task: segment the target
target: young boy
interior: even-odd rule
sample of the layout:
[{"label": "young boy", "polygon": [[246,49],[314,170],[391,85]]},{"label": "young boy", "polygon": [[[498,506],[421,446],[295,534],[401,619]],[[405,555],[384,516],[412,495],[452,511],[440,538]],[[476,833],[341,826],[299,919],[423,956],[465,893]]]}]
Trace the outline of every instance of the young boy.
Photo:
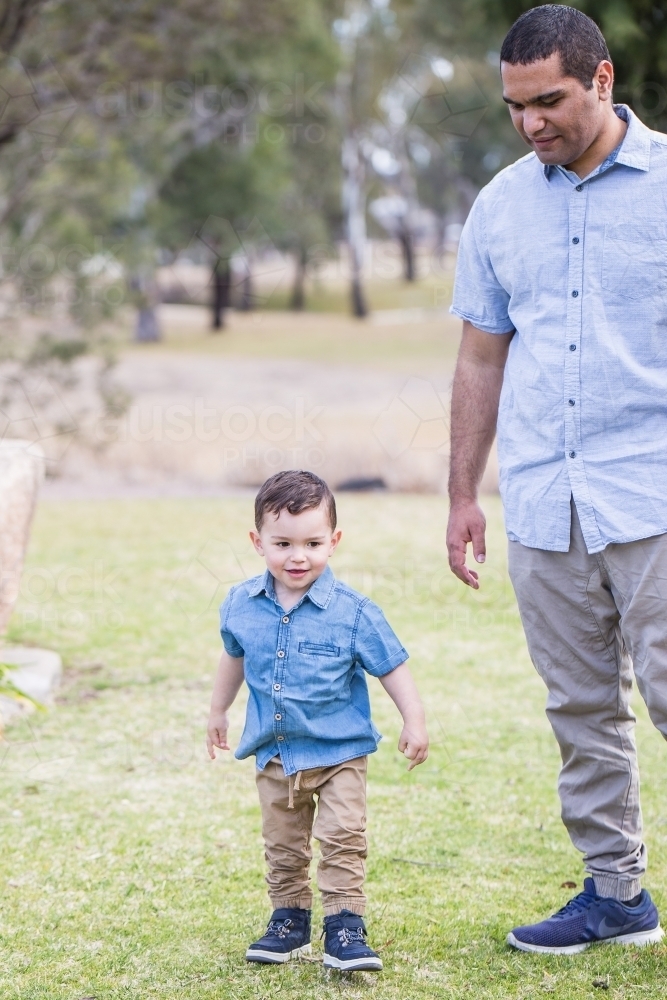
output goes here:
[{"label": "young boy", "polygon": [[366,854],[366,756],[376,750],[380,735],[371,722],[365,672],[378,677],[402,715],[404,726],[397,746],[411,761],[409,769],[427,759],[428,745],[423,706],[406,662],[407,655],[377,605],[335,579],[327,561],[340,542],[334,497],[325,482],[310,472],[289,471],[276,474],[264,483],[255,500],[255,531],[249,532],[254,548],[266,561],[267,572],[232,588],[221,608],[221,633],[224,645],[213,693],[207,740],[209,755],[215,758],[215,747],[228,751],[228,712],[245,678],[249,693],[245,726],[236,755],[239,760],[255,754],[272,915],[264,936],[247,949],[247,961],[278,964],[310,951],[312,893],[309,882],[312,834],[318,839],[322,851],[317,876],[324,907],[324,966],[344,970],[380,970],[381,958],[366,944],[364,879]]}]

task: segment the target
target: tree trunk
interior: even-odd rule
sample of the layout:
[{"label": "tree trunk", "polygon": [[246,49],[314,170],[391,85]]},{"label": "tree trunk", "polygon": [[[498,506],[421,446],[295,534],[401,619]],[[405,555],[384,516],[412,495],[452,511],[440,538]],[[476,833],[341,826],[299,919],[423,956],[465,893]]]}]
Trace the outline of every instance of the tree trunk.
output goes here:
[{"label": "tree trunk", "polygon": [[409,282],[414,282],[416,278],[414,256],[414,243],[412,234],[408,227],[404,226],[399,234],[399,241],[402,249],[404,268],[404,279]]},{"label": "tree trunk", "polygon": [[157,342],[161,340],[161,334],[157,317],[155,306],[145,306],[138,310],[136,326],[135,327],[135,341],[140,342]]},{"label": "tree trunk", "polygon": [[366,237],[364,193],[365,170],[357,138],[353,135],[348,135],[343,141],[342,163],[344,171],[343,202],[346,215],[347,235],[350,257],[351,279],[351,300],[353,315],[359,318],[365,317],[368,311],[364,297],[361,278]]},{"label": "tree trunk", "polygon": [[243,311],[249,311],[253,310],[255,306],[253,291],[252,275],[250,268],[250,261],[246,258],[246,265],[241,286],[241,296],[239,308]]},{"label": "tree trunk", "polygon": [[301,247],[296,256],[296,266],[294,282],[290,303],[290,308],[295,311],[299,311],[303,310],[305,303],[305,284],[307,257],[306,247]]},{"label": "tree trunk", "polygon": [[218,259],[214,265],[212,271],[213,298],[212,303],[212,329],[217,331],[225,327],[225,311],[229,306],[231,282],[231,275],[228,261],[222,261]]}]

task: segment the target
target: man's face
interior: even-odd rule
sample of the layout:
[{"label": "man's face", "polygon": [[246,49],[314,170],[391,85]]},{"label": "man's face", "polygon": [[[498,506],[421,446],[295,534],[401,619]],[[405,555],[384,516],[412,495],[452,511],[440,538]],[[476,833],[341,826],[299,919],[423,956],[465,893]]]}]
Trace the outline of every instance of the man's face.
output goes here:
[{"label": "man's face", "polygon": [[526,65],[501,63],[501,72],[504,99],[508,105],[514,126],[524,140],[535,151],[541,163],[564,165],[573,163],[590,147],[597,137],[602,127],[605,101],[610,99],[613,71],[610,62],[601,62],[593,79],[593,87],[588,91],[578,79],[563,75],[559,53],[553,53],[550,57]]}]

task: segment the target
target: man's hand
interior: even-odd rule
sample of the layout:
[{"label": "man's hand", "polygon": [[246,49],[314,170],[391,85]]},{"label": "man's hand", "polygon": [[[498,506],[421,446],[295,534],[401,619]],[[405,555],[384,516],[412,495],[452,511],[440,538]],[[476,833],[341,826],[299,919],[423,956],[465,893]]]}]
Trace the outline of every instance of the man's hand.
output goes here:
[{"label": "man's hand", "polygon": [[451,507],[447,530],[447,545],[449,556],[449,564],[452,571],[462,582],[474,589],[479,589],[479,580],[477,572],[466,566],[467,544],[472,543],[474,559],[479,563],[484,563],[486,554],[485,543],[486,520],[483,512],[477,503],[473,502],[457,503]]},{"label": "man's hand", "polygon": [[418,720],[405,722],[399,739],[398,748],[411,762],[408,767],[408,771],[427,760],[429,741],[426,729],[422,720]]},{"label": "man's hand", "polygon": [[462,339],[452,388],[451,441],[449,492],[451,506],[447,534],[450,570],[464,583],[474,589],[479,589],[478,574],[465,564],[467,544],[472,543],[474,559],[480,564],[485,558],[485,517],[476,500],[480,483],[494,438],[505,366],[514,331],[501,334],[490,334],[475,328],[470,322],[464,322]]},{"label": "man's hand", "polygon": [[209,755],[212,760],[216,758],[215,748],[226,750],[231,750],[227,739],[227,735],[229,723],[227,712],[211,712],[209,719],[207,730],[207,737],[206,742]]}]

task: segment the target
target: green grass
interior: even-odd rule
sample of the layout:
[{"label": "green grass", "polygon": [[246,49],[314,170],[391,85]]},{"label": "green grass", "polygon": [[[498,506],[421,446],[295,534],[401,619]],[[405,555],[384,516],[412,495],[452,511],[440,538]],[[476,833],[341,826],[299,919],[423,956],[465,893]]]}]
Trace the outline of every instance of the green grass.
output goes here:
[{"label": "green grass", "polygon": [[374,370],[397,369],[416,374],[445,366],[453,368],[462,332],[460,319],[446,315],[420,322],[407,321],[394,325],[376,325],[370,320],[358,320],[344,315],[258,311],[247,313],[229,312],[225,329],[217,333],[211,332],[209,313],[202,307],[167,306],[162,307],[161,322],[164,339],[160,343],[148,345],[127,345],[129,350],[153,355],[163,350],[239,356],[265,360],[269,358],[289,358],[333,364],[339,363],[372,366]]},{"label": "green grass", "polygon": [[[428,274],[429,264],[421,260],[419,270],[420,278],[413,282],[407,282],[400,277],[367,280],[362,284],[368,310],[404,309],[418,307],[429,309],[448,307],[450,301],[453,282],[453,260],[448,271],[437,264],[431,265],[432,269]],[[349,314],[351,307],[349,283],[340,281],[308,281],[306,287],[305,310],[317,313],[336,313]],[[291,290],[282,284],[268,299],[267,307],[272,310],[289,308]]]},{"label": "green grass", "polygon": [[[543,713],[544,691],[530,666],[506,573],[499,502],[489,499],[490,554],[479,595],[463,590],[446,570],[443,541],[445,509],[442,499],[399,496],[340,497],[344,541],[333,569],[379,602],[412,655],[413,669],[426,701],[433,746],[428,762],[410,775],[395,745],[400,726],[395,710],[377,683],[371,682],[376,722],[387,737],[369,763],[369,931],[386,964],[383,974],[326,975],[317,961],[280,969],[247,967],[242,954],[267,917],[259,818],[251,762],[207,761],[203,740],[209,695],[218,649],[215,606],[229,581],[258,567],[244,540],[251,515],[251,500],[42,503],[38,511],[21,596],[9,639],[58,649],[68,666],[58,709],[9,728],[0,761],[0,997],[27,1000],[78,1000],[83,997],[176,1000],[253,1000],[271,997],[418,1000],[437,997],[511,998],[601,996],[593,980],[608,980],[610,997],[664,998],[667,988],[667,949],[598,948],[568,960],[524,955],[506,949],[505,934],[515,924],[543,916],[569,898],[565,880],[582,881],[581,864],[561,825],[555,786],[559,758]],[[641,707],[639,730],[645,817],[651,856],[650,889],[667,906],[667,783],[664,748]],[[233,737],[240,735],[241,704],[235,708]]]}]

